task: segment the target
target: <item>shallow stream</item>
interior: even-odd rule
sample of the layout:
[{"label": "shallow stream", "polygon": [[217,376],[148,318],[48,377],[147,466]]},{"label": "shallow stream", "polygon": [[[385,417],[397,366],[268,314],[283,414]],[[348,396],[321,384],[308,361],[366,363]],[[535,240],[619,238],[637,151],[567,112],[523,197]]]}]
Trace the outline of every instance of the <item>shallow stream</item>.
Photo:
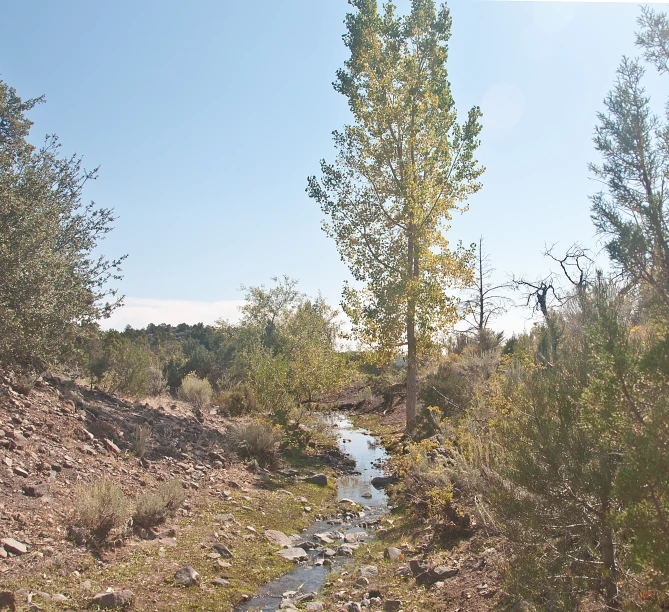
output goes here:
[{"label": "shallow stream", "polygon": [[[373,487],[370,483],[375,476],[383,476],[381,465],[387,455],[376,439],[364,430],[355,428],[347,416],[336,413],[325,418],[326,425],[336,433],[341,450],[356,462],[355,474],[341,476],[338,480],[338,500],[351,500],[363,506],[363,511],[355,518],[339,516],[329,520],[317,521],[299,535],[302,541],[313,541],[318,546],[308,551],[309,559],[296,565],[294,569],[262,587],[258,596],[237,607],[235,612],[274,612],[279,610],[285,593],[305,594],[319,592],[330,571],[339,569],[349,561],[348,556],[330,556],[331,566],[323,565],[323,547],[314,538],[315,534],[336,532],[338,537],[328,548],[335,549],[344,542],[347,535],[367,533],[371,539],[374,532],[370,529],[387,510],[387,500],[384,492]],[[347,509],[343,505],[342,512]]]}]

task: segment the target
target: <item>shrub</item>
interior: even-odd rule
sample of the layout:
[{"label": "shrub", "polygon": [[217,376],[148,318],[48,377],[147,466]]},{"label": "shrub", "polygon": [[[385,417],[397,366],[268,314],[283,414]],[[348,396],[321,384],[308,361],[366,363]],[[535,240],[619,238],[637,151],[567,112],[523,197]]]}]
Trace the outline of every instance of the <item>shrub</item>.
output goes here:
[{"label": "shrub", "polygon": [[19,373],[14,376],[14,381],[12,385],[15,391],[26,396],[30,394],[34,388],[36,383],[37,377],[34,373]]},{"label": "shrub", "polygon": [[277,457],[279,445],[283,437],[283,428],[261,421],[232,425],[228,431],[230,443],[236,452],[242,457],[255,459],[262,463],[273,463]]},{"label": "shrub", "polygon": [[154,492],[147,493],[142,495],[138,498],[133,516],[133,524],[138,527],[147,528],[147,529],[161,524],[182,505],[185,499],[185,494],[182,483],[177,480],[164,483]]},{"label": "shrub", "polygon": [[201,411],[210,403],[213,396],[213,391],[210,383],[205,379],[198,378],[196,374],[192,372],[184,376],[179,392],[179,398],[188,403],[197,411]]},{"label": "shrub", "polygon": [[184,502],[186,497],[182,482],[178,480],[173,480],[161,484],[158,489],[158,494],[162,499],[168,514],[174,513]]},{"label": "shrub", "polygon": [[79,486],[76,491],[76,498],[78,519],[81,526],[88,528],[98,543],[104,542],[113,528],[118,528],[124,525],[130,517],[131,511],[131,505],[127,497],[119,487],[110,480],[103,479],[86,486]]},{"label": "shrub", "polygon": [[167,384],[162,372],[159,368],[155,367],[151,367],[149,371],[149,394],[153,396],[157,396],[165,392],[167,388]]},{"label": "shrub", "polygon": [[110,392],[119,392],[138,397],[144,397],[149,393],[151,386],[151,365],[152,355],[148,345],[142,344],[120,335],[116,336],[112,335],[108,340],[106,351],[108,358],[108,364],[107,369],[102,376],[101,385],[104,389]]},{"label": "shrub", "polygon": [[236,417],[255,412],[257,409],[257,402],[252,390],[247,385],[240,385],[230,390],[225,390],[218,393],[215,398],[215,402],[225,414],[232,417]]},{"label": "shrub", "polygon": [[152,433],[152,428],[148,425],[141,425],[137,424],[135,427],[134,434],[133,446],[132,450],[136,457],[141,458],[145,455]]}]

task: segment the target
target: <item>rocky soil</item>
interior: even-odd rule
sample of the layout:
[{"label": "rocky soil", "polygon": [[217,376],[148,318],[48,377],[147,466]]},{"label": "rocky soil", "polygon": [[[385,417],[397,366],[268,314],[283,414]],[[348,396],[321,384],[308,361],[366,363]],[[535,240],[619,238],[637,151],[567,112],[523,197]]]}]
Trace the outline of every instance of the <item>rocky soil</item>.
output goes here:
[{"label": "rocky soil", "polygon": [[[253,473],[226,448],[225,426],[231,423],[214,409],[207,411],[203,424],[197,421],[189,407],[166,396],[140,404],[96,390],[92,391],[56,376],[45,376],[27,393],[10,372],[0,372],[0,609],[69,610],[119,606],[140,610],[229,609],[252,594],[257,586],[292,567],[293,562],[274,554],[283,547],[264,534],[267,529],[298,533],[320,514],[333,511],[335,489],[321,476],[307,480],[329,463],[336,470],[341,458],[332,447],[317,448],[294,470],[285,465]],[[179,479],[187,491],[186,501],[170,522],[154,530],[124,528],[112,533],[108,545],[98,549],[77,525],[77,489],[102,478],[113,479],[131,499],[156,488],[162,482]],[[133,452],[137,425],[150,425],[152,433],[145,455],[140,459]]]}]

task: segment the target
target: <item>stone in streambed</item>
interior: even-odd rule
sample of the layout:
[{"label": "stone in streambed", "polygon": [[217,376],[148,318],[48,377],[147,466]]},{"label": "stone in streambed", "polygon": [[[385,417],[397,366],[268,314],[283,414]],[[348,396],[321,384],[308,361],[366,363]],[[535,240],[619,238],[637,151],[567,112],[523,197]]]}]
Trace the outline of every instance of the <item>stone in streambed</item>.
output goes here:
[{"label": "stone in streambed", "polygon": [[291,547],[276,552],[276,554],[288,560],[293,560],[297,561],[307,559],[308,557],[307,553],[301,548],[295,547]]}]

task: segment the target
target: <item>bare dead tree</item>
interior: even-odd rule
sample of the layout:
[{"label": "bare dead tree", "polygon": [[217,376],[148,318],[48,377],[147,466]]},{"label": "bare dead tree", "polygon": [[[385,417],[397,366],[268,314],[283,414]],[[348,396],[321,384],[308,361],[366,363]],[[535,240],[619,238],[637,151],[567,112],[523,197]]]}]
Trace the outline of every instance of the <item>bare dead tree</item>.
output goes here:
[{"label": "bare dead tree", "polygon": [[[588,286],[593,275],[594,267],[594,261],[589,251],[579,245],[575,244],[569,248],[562,258],[554,254],[556,244],[544,249],[543,255],[550,258],[560,266],[563,275],[551,273],[545,277],[537,280],[531,281],[523,277],[518,278],[514,277],[512,283],[515,288],[524,292],[527,307],[534,302],[533,310],[541,312],[544,318],[548,318],[551,306],[555,303],[562,305],[574,297],[577,291],[584,289]],[[569,284],[566,288],[560,281],[563,276]]]},{"label": "bare dead tree", "polygon": [[481,237],[478,243],[478,247],[476,267],[476,284],[472,291],[471,297],[463,302],[465,317],[470,325],[468,332],[480,332],[487,327],[489,322],[493,318],[505,313],[512,302],[511,298],[503,294],[504,290],[512,287],[508,282],[495,285],[492,281],[492,275],[495,270],[490,264],[490,256],[484,253],[482,248],[483,238]]}]

